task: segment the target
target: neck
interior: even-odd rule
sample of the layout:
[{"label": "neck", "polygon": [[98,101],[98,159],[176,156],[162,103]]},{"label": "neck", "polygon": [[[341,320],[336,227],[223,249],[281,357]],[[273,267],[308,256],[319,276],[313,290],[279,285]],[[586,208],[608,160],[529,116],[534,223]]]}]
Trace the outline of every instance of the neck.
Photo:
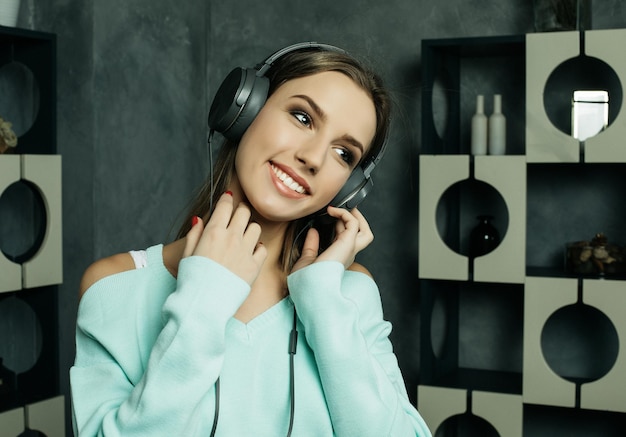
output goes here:
[{"label": "neck", "polygon": [[287,296],[286,274],[283,270],[281,259],[286,233],[289,223],[268,221],[253,211],[251,220],[261,225],[261,234],[259,239],[267,250],[267,256],[257,277],[251,286],[250,294],[236,313],[234,317],[245,324],[280,301]]}]

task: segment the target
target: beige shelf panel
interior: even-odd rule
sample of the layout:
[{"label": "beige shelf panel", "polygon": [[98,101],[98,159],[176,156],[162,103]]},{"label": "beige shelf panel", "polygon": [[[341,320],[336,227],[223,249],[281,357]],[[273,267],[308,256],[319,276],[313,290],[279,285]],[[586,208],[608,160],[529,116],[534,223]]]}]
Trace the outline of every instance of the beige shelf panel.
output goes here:
[{"label": "beige shelf panel", "polygon": [[527,277],[525,286],[523,358],[523,398],[525,403],[567,407],[575,408],[575,384],[564,379],[554,372],[549,366],[544,357],[541,345],[541,334],[544,326],[551,315],[560,308],[576,303],[578,296],[578,280],[573,278],[549,278]]},{"label": "beige shelf panel", "polygon": [[[470,413],[485,420],[493,426],[500,436],[515,437],[521,437],[523,432],[523,404],[521,395],[516,395],[477,391],[472,392],[472,409]],[[467,398],[467,390],[461,389],[419,385],[418,390],[418,408],[423,418],[434,436],[444,422],[454,416],[461,415],[468,411]]]},{"label": "beige shelf panel", "polygon": [[[503,198],[508,209],[509,221],[507,231],[498,247],[491,252],[474,260],[474,280],[488,282],[515,283],[524,283],[525,273],[526,183],[526,162],[523,156],[481,156],[474,159],[474,178],[490,185],[498,191]],[[438,231],[436,221],[436,212],[439,201],[446,190],[455,183],[468,179],[470,172],[470,158],[465,155],[421,155],[420,160],[420,184],[423,188],[420,193],[419,248],[419,277],[427,279],[469,280],[469,260],[467,256],[459,254],[449,248],[442,239]]]},{"label": "beige shelf panel", "polygon": [[578,162],[580,154],[580,143],[574,138],[555,127],[549,119],[543,103],[544,88],[550,75],[560,64],[569,59],[577,57],[580,53],[579,32],[560,32],[527,34],[526,39],[526,154],[528,162]]},{"label": "beige shelf panel", "polygon": [[0,412],[0,436],[18,436],[22,434],[25,430],[24,417],[24,411],[22,408]]},{"label": "beige shelf panel", "polygon": [[589,409],[626,412],[626,355],[623,350],[623,343],[626,338],[626,319],[623,314],[626,307],[626,285],[623,281],[603,280],[583,280],[583,303],[592,306],[604,313],[610,320],[617,332],[620,341],[617,359],[608,373],[599,379],[581,386],[581,407]]},{"label": "beige shelf panel", "polygon": [[25,288],[31,288],[59,284],[63,282],[62,249],[62,179],[61,156],[57,155],[10,155],[0,157],[0,192],[4,191],[10,185],[21,180],[28,181],[34,185],[43,199],[46,215],[46,227],[44,237],[39,250],[28,260],[21,265],[8,260],[4,255],[0,254],[0,292],[16,291]]},{"label": "beige shelf panel", "polygon": [[[626,89],[622,89],[623,95],[621,106],[617,117],[606,129],[595,136],[588,139],[585,143],[585,162],[601,163],[606,162],[626,162],[626,146],[623,141],[626,136],[626,114],[624,114],[626,98]],[[617,75],[623,88],[626,84],[626,58],[621,47],[616,50],[615,41],[626,41],[626,29],[615,29],[611,30],[585,31],[585,53],[589,56],[597,58],[610,65]],[[609,95],[609,105],[613,104]]]},{"label": "beige shelf panel", "polygon": [[438,202],[446,190],[452,185],[469,177],[469,155],[421,155],[420,160],[419,233],[419,277],[429,279],[469,280],[469,266],[467,257],[460,255],[449,248],[441,238],[438,231],[436,221],[436,213]]},{"label": "beige shelf panel", "polygon": [[22,155],[22,179],[29,181],[37,187],[44,202],[47,219],[44,239],[37,253],[22,265],[22,280],[24,289],[63,283],[62,222],[62,163],[60,155]]},{"label": "beige shelf panel", "polygon": [[57,397],[31,404],[25,406],[24,413],[26,425],[29,429],[41,432],[47,437],[65,437],[65,405],[64,396],[57,396]]},{"label": "beige shelf panel", "polygon": [[444,421],[451,417],[465,413],[467,410],[467,390],[441,387],[420,385],[418,388],[418,409],[422,417],[430,429],[433,436]]},{"label": "beige shelf panel", "polygon": [[485,282],[516,283],[523,284],[525,277],[526,203],[526,162],[523,156],[476,156],[474,174],[476,179],[487,183],[496,189],[504,200],[508,210],[508,226],[507,231],[497,248],[485,255],[474,259],[474,280]]},{"label": "beige shelf panel", "polygon": [[[21,266],[9,260],[0,251],[0,293],[18,290],[22,288],[22,281]],[[0,196],[11,185],[19,181],[21,177],[20,166],[20,159],[19,155],[0,155]]]},{"label": "beige shelf panel", "polygon": [[472,394],[472,413],[475,415],[484,419],[494,427],[500,436],[521,437],[523,434],[523,403],[520,395],[475,391]]}]

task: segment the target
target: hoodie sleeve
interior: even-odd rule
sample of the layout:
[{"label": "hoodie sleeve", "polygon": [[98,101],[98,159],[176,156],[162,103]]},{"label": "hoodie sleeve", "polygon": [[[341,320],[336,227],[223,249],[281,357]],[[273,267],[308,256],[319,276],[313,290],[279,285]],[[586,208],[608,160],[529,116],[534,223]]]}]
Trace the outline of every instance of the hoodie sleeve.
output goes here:
[{"label": "hoodie sleeve", "polygon": [[[223,363],[226,324],[247,296],[250,289],[247,283],[217,263],[203,257],[189,257],[181,261],[174,292],[161,292],[163,278],[140,281],[133,279],[148,272],[126,272],[100,281],[84,296],[79,308],[76,338],[76,358],[70,374],[75,435],[82,437],[101,436],[117,436],[192,435],[199,425],[190,420],[195,409],[205,401],[207,421],[212,419],[214,385]],[[137,326],[152,326],[146,332]],[[143,293],[134,288],[148,288]],[[164,295],[159,302],[159,293]]]},{"label": "hoodie sleeve", "polygon": [[346,271],[341,263],[328,261],[313,264],[288,276],[289,291],[305,330],[306,338],[314,352],[335,433],[338,437],[358,435],[364,437],[392,436],[397,437],[409,436],[430,437],[431,433],[415,408],[409,401],[403,379],[389,337],[392,325],[383,319],[382,307],[377,286],[369,276],[361,273]]}]

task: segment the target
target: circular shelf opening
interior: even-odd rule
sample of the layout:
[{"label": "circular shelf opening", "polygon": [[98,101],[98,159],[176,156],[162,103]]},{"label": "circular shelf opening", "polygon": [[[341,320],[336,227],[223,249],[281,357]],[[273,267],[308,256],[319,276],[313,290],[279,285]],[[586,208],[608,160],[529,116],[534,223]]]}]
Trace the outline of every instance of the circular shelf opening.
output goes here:
[{"label": "circular shelf opening", "polygon": [[461,435],[465,437],[499,437],[499,434],[495,428],[488,422],[484,419],[470,413],[466,413],[459,415],[451,416],[442,423],[435,433],[434,437],[442,437],[452,435]]},{"label": "circular shelf opening", "polygon": [[544,357],[548,365],[557,375],[571,382],[589,382],[597,380],[606,375],[615,364],[619,349],[618,334],[612,322],[605,314],[594,307],[580,303],[564,306],[553,313],[548,319],[542,330],[541,337],[541,346]]},{"label": "circular shelf opening", "polygon": [[[466,179],[450,186],[443,194],[439,200],[436,210],[436,220],[438,233],[444,243],[453,251],[464,256],[481,256],[489,253],[496,248],[505,237],[508,227],[509,220],[508,209],[502,195],[492,186],[482,181],[473,179]],[[498,241],[489,245],[488,250],[482,250],[480,254],[476,254],[472,240],[472,234],[482,221],[479,217],[489,216],[491,225],[498,235]]]},{"label": "circular shelf opening", "polygon": [[432,114],[433,124],[435,128],[435,131],[440,139],[445,138],[448,123],[449,101],[448,103],[449,98],[448,87],[441,75],[437,75],[433,83],[432,94]]},{"label": "circular shelf opening", "polygon": [[12,123],[12,128],[16,136],[20,137],[32,127],[37,117],[39,111],[40,101],[40,96],[38,84],[31,70],[25,65],[21,63],[13,61],[0,67],[0,98],[0,116],[6,121]]},{"label": "circular shelf opening", "polygon": [[430,331],[430,336],[432,351],[436,358],[440,359],[444,356],[446,343],[449,333],[449,322],[447,303],[442,293],[433,293],[433,304],[431,316]]},{"label": "circular shelf opening", "polygon": [[47,437],[47,435],[42,432],[35,430],[29,429],[25,429],[22,433],[17,436],[18,437]]},{"label": "circular shelf opening", "polygon": [[[573,134],[573,118],[572,114],[574,91],[606,91],[608,95],[608,127],[616,119],[622,105],[623,93],[619,78],[613,69],[605,62],[597,58],[586,56],[578,56],[561,63],[549,76],[544,89],[543,102],[548,118],[556,128],[569,135]],[[595,123],[592,119],[600,104],[596,103],[585,103],[584,109],[585,114],[577,118],[585,123]]]},{"label": "circular shelf opening", "polygon": [[17,374],[30,370],[38,361],[42,348],[42,331],[39,319],[34,311],[27,303],[13,295],[0,300],[0,355],[3,359],[3,365],[8,369]]},{"label": "circular shelf opening", "polygon": [[0,196],[0,250],[6,258],[16,263],[23,263],[33,257],[42,245],[46,229],[47,216],[44,201],[38,189],[32,184],[25,181],[19,181],[10,185]]}]

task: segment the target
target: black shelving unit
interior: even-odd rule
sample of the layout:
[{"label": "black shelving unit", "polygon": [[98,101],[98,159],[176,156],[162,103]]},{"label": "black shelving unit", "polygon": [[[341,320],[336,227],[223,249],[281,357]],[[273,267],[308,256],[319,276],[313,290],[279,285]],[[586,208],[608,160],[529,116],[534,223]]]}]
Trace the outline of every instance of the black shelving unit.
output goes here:
[{"label": "black shelving unit", "polygon": [[[594,379],[582,377],[575,381],[576,399],[571,408],[526,401],[525,378],[526,282],[529,277],[569,279],[578,282],[580,291],[584,280],[602,280],[599,276],[580,276],[564,271],[565,243],[570,239],[592,237],[593,222],[598,223],[597,213],[605,214],[610,239],[626,243],[626,230],[621,219],[626,212],[622,199],[626,193],[626,163],[593,163],[524,162],[524,177],[518,188],[525,193],[525,241],[519,248],[526,256],[524,267],[526,277],[509,281],[480,282],[473,279],[471,260],[467,281],[427,272],[419,277],[420,307],[420,387],[427,387],[424,393],[432,395],[440,388],[442,394],[431,409],[428,398],[418,396],[418,407],[428,414],[435,411],[437,417],[447,402],[455,399],[456,417],[472,411],[474,395],[510,396],[523,423],[523,436],[614,436],[621,435],[626,425],[626,414],[619,405],[612,412],[581,408],[580,388]],[[460,155],[467,159],[469,181],[473,180],[477,158],[470,156],[470,121],[475,109],[476,94],[484,94],[487,113],[490,95],[502,93],[507,119],[507,156],[526,159],[527,35],[491,37],[422,40],[422,135],[421,154],[431,159],[428,164],[454,162]],[[465,233],[463,211],[478,203],[472,196],[485,197],[475,190],[458,190],[439,200],[447,214],[436,219],[440,237],[452,251],[462,255]],[[455,424],[443,427],[444,435],[472,435]],[[435,211],[419,211],[420,219],[428,223]],[[421,178],[420,197],[431,188]],[[614,281],[625,280],[624,275],[612,275],[605,278]],[[505,157],[481,157],[482,161],[493,159],[509,159]],[[420,256],[424,257],[430,250],[420,247]],[[621,105],[622,90],[617,91],[617,101]],[[608,350],[603,356],[616,355],[616,350]],[[583,292],[579,291],[577,305],[581,305]],[[442,249],[434,248],[431,253],[442,254]],[[443,265],[448,261],[443,255],[440,261]]]},{"label": "black shelving unit", "polygon": [[[57,154],[56,129],[56,34],[47,33],[9,27],[0,26],[0,70],[11,63],[18,63],[31,72],[38,91],[38,110],[31,127],[19,137],[15,154],[52,155]],[[35,315],[38,326],[32,330],[40,332],[40,338],[33,342],[39,345],[38,351],[28,351],[38,355],[34,365],[28,370],[12,375],[13,383],[16,389],[0,397],[0,413],[31,404],[59,395],[58,340],[58,286],[52,285],[0,293],[0,305],[4,299],[15,298],[26,303]],[[19,342],[19,339],[4,337],[2,341]],[[9,208],[16,205],[8,204]]]}]

